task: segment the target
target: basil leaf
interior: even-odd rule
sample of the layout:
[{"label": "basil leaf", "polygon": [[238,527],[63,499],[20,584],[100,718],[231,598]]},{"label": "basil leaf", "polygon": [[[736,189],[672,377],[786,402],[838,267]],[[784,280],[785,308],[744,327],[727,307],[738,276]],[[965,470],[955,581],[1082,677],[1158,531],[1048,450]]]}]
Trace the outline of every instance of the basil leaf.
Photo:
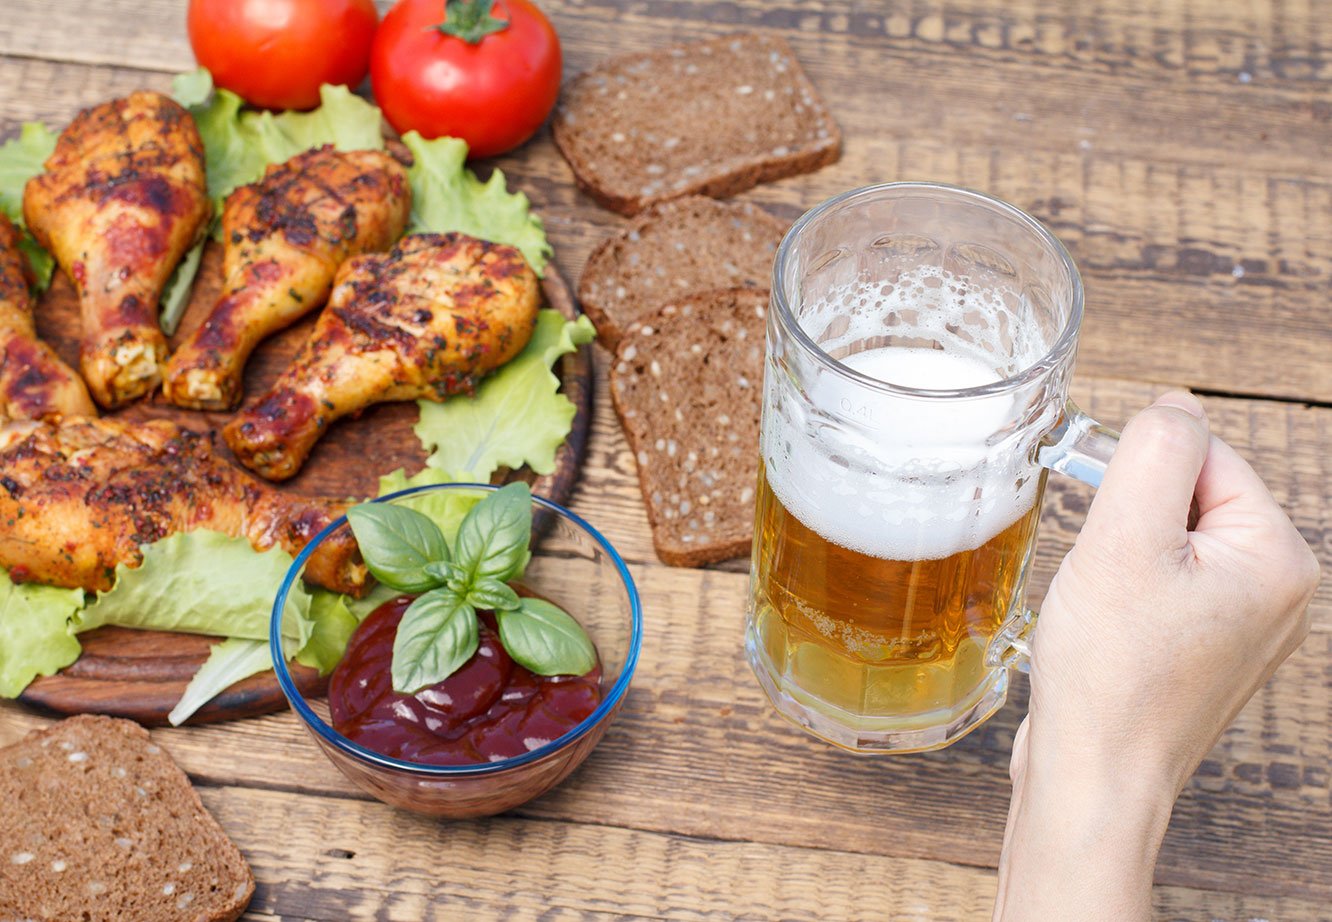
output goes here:
[{"label": "basil leaf", "polygon": [[379,581],[403,592],[425,592],[441,585],[442,581],[424,571],[427,564],[450,560],[449,548],[439,528],[424,514],[404,507],[381,503],[356,505],[347,510],[347,518],[368,569]]},{"label": "basil leaf", "polygon": [[450,561],[436,561],[425,565],[424,571],[429,575],[437,580],[437,586],[445,585],[465,596],[468,583],[466,572],[457,563]]},{"label": "basil leaf", "polygon": [[518,609],[496,612],[501,642],[508,653],[516,662],[538,675],[583,675],[596,666],[597,658],[593,644],[578,622],[556,605],[537,598],[522,598]]},{"label": "basil leaf", "polygon": [[516,592],[508,585],[500,581],[488,578],[484,578],[476,582],[465,599],[477,609],[504,610],[510,610],[517,609],[520,605],[520,600]]},{"label": "basil leaf", "polygon": [[423,688],[443,681],[464,665],[475,653],[479,645],[479,631],[475,608],[446,588],[420,595],[406,610],[398,626],[394,642],[391,670],[394,691],[400,694],[414,694]]},{"label": "basil leaf", "polygon": [[528,549],[531,533],[532,498],[527,483],[515,482],[493,492],[470,510],[460,526],[456,542],[456,561],[469,576],[469,589],[484,577],[506,582],[520,576],[530,557]]}]

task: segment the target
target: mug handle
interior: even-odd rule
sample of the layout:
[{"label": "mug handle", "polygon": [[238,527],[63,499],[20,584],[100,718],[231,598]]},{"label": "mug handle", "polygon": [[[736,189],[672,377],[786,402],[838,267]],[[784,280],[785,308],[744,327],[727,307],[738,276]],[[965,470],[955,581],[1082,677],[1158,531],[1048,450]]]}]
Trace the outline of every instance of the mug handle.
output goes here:
[{"label": "mug handle", "polygon": [[[1119,433],[1098,423],[1070,401],[1066,401],[1064,413],[1058,423],[1042,440],[1037,447],[1036,460],[1039,465],[1074,478],[1098,489],[1119,439]],[[1037,620],[1037,612],[1024,608],[1009,618],[987,647],[986,665],[1012,668],[1025,673],[1030,669],[1031,643]]]}]

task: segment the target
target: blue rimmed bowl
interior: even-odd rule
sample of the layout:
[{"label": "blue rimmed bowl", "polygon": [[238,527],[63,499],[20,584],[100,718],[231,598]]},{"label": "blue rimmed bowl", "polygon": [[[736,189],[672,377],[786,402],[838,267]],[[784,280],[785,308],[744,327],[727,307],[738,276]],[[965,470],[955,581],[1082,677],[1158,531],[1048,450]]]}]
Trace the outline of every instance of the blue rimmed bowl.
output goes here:
[{"label": "blue rimmed bowl", "polygon": [[[336,767],[358,787],[388,805],[436,816],[460,819],[505,812],[545,793],[565,779],[595,748],[624,701],[639,655],[642,636],[641,608],[637,590],[627,567],[610,543],[581,517],[546,499],[533,497],[534,529],[541,537],[520,584],[562,607],[580,622],[598,650],[602,668],[602,701],[591,715],[561,737],[521,755],[499,761],[470,765],[424,765],[389,757],[357,744],[333,729],[326,700],[305,698],[294,682],[281,652],[280,623],[288,593],[302,576],[307,561],[321,543],[350,528],[342,517],[320,533],[294,560],[274,603],[270,634],[275,671],[284,695],[314,740]],[[473,484],[447,484],[410,489],[375,500],[418,507],[425,497],[438,498],[441,491],[478,498],[494,486]]]}]

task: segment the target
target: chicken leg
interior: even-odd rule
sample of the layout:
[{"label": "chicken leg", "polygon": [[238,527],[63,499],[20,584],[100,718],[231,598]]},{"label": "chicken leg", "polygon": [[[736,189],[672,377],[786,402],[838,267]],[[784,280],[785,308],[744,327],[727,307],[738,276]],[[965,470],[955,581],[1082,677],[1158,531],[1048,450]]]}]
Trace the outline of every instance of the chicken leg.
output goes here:
[{"label": "chicken leg", "polygon": [[[0,563],[14,580],[101,591],[111,588],[117,564],[138,565],[142,559],[141,546],[179,532],[206,528],[245,539],[258,551],[279,545],[294,556],[342,511],[341,504],[325,504],[286,495],[263,484],[214,456],[210,438],[162,419],[134,424],[121,418],[66,420],[59,425],[17,421],[0,428],[0,520],[9,523],[0,533]],[[360,594],[366,586],[366,570],[349,530],[323,541],[307,562],[304,579],[337,591]]]},{"label": "chicken leg", "polygon": [[439,401],[455,393],[471,390],[479,378],[513,358],[526,344],[535,327],[540,291],[536,276],[517,249],[456,233],[406,236],[389,254],[362,255],[349,260],[339,271],[332,294],[311,335],[271,391],[238,414],[224,429],[224,437],[241,463],[273,481],[293,477],[330,422],[377,402],[422,398]]},{"label": "chicken leg", "polygon": [[211,210],[205,187],[203,146],[190,113],[164,95],[143,91],[82,111],[61,134],[43,173],[31,178],[24,191],[24,219],[38,241],[51,252],[79,291],[82,321],[81,369],[94,398],[104,407],[114,408],[153,390],[159,381],[168,345],[157,320],[159,298],[176,264],[203,232]]},{"label": "chicken leg", "polygon": [[0,214],[0,418],[39,419],[54,416],[96,416],[96,410],[82,380],[49,346],[36,337],[30,288],[30,271],[26,257],[19,248],[20,232],[5,215]]},{"label": "chicken leg", "polygon": [[328,146],[304,152],[280,165],[271,165],[262,181],[238,188],[227,200],[222,217],[225,287],[207,319],[181,344],[168,363],[163,390],[168,400],[181,407],[214,410],[233,408],[242,397],[242,373],[248,357],[262,339],[322,305],[328,297],[337,268],[352,255],[387,250],[402,233],[410,212],[410,188],[404,168],[391,156],[381,151],[340,152]]}]

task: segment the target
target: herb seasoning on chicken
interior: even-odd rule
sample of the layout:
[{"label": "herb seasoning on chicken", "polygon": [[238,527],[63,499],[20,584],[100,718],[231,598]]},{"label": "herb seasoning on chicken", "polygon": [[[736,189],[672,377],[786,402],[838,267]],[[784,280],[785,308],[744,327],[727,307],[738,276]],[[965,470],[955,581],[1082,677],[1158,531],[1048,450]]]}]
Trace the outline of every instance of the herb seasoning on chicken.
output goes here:
[{"label": "herb seasoning on chicken", "polygon": [[[120,419],[86,419],[59,424],[13,422],[0,428],[0,563],[12,579],[96,591],[110,589],[117,564],[137,565],[142,559],[141,547],[178,532],[204,528],[245,539],[258,551],[277,545],[294,555],[339,514],[342,508],[279,493],[215,457],[209,438],[165,420],[135,423]],[[359,594],[366,584],[366,571],[351,535],[324,541],[305,567],[306,580],[338,591]]]},{"label": "herb seasoning on chicken", "polygon": [[346,262],[338,274],[333,292],[310,337],[269,392],[239,414],[224,428],[224,436],[241,463],[271,480],[293,477],[330,422],[378,402],[421,398],[440,401],[453,394],[470,391],[481,377],[508,361],[524,348],[535,326],[539,303],[538,279],[517,249],[456,233],[406,236],[389,254],[358,256]]},{"label": "herb seasoning on chicken", "polygon": [[54,415],[75,416],[95,416],[96,412],[82,379],[49,346],[36,337],[27,259],[19,248],[20,233],[4,214],[0,212],[0,418],[38,419]]},{"label": "herb seasoning on chicken", "polygon": [[81,371],[93,396],[103,407],[116,408],[156,388],[168,347],[158,321],[159,297],[178,262],[204,231],[211,210],[205,186],[203,146],[193,119],[186,110],[159,92],[138,92],[82,111],[62,133],[44,171],[27,182],[24,193],[24,220],[39,243],[51,252],[78,289],[82,319]]},{"label": "herb seasoning on chicken", "polygon": [[402,233],[410,213],[411,193],[405,169],[388,153],[370,150],[343,152],[327,146],[302,153],[282,164],[270,165],[262,181],[237,188],[227,199],[222,216],[225,287],[206,320],[180,345],[168,364],[163,392],[172,403],[187,408],[218,410],[234,407],[242,399],[242,373],[249,355],[262,339],[322,305],[329,296],[336,270],[347,259],[358,254],[387,250]]}]

